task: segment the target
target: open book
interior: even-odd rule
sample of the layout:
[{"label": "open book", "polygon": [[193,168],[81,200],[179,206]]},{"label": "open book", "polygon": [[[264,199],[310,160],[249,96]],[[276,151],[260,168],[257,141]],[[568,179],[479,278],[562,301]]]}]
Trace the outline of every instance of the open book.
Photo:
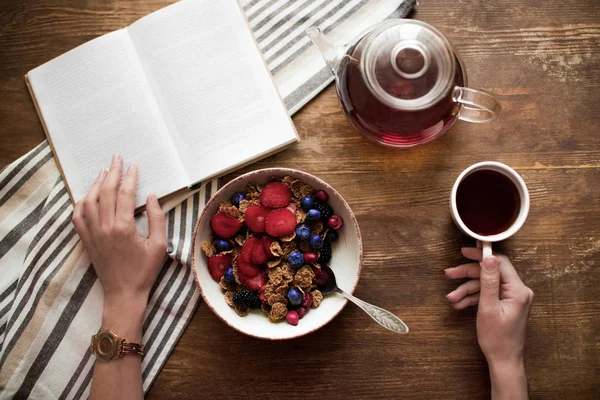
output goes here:
[{"label": "open book", "polygon": [[282,102],[243,13],[236,0],[184,0],[146,16],[126,28],[101,36],[70,51],[29,72],[26,81],[72,198],[76,202],[84,197],[101,168],[108,168],[113,153],[121,154],[127,164],[139,164],[140,175],[136,207],[144,205],[148,194],[154,193],[160,198],[269,155],[300,140]]}]

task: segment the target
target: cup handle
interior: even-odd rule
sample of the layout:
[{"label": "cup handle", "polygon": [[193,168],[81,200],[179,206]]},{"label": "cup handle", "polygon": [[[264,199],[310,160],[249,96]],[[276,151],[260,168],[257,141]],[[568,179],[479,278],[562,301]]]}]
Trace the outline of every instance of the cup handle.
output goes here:
[{"label": "cup handle", "polygon": [[491,242],[483,241],[479,241],[478,239],[477,243],[477,247],[482,249],[482,260],[489,256],[493,255],[492,247],[492,243]]},{"label": "cup handle", "polygon": [[454,101],[462,104],[458,114],[458,119],[475,123],[486,123],[493,122],[498,116],[501,110],[501,106],[494,96],[486,92],[469,88],[458,86],[454,88],[452,97]]}]

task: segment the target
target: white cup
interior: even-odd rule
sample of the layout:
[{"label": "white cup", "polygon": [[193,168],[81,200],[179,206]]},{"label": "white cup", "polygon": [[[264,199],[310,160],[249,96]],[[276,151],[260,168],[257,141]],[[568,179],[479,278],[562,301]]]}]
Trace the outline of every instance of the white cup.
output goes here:
[{"label": "white cup", "polygon": [[[492,243],[504,240],[516,233],[523,225],[527,217],[529,211],[530,203],[528,190],[526,184],[518,173],[507,165],[498,162],[486,161],[471,165],[460,174],[455,183],[452,189],[450,199],[450,208],[452,219],[460,230],[467,235],[477,240],[477,245],[483,249],[483,259],[492,255]],[[481,235],[470,230],[462,220],[458,212],[456,200],[457,192],[460,183],[471,173],[482,170],[489,170],[498,172],[509,178],[514,184],[518,191],[520,198],[520,209],[517,217],[511,226],[503,232],[492,235]]]}]

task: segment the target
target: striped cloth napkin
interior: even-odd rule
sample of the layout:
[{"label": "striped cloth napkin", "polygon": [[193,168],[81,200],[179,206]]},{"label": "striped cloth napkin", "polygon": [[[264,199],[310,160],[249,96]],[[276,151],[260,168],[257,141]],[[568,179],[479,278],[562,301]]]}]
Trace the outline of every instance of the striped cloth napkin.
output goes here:
[{"label": "striped cloth napkin", "polygon": [[[90,337],[100,327],[103,299],[102,288],[71,222],[73,208],[47,142],[43,143],[0,172],[0,329],[0,398],[80,398],[88,396],[95,358],[88,351]],[[330,82],[332,78],[319,54],[304,35],[304,30],[315,24],[340,43],[348,41],[373,24],[391,16],[403,17],[413,8],[415,0],[238,0],[247,16],[268,65],[290,113],[294,113]],[[145,317],[143,338],[146,354],[142,362],[143,388],[147,392],[185,328],[199,302],[199,293],[194,283],[190,266],[192,229],[202,207],[220,185],[220,180],[215,179],[187,197],[162,206],[167,214],[168,258],[153,288]],[[143,219],[139,221],[138,230],[145,231]]]}]

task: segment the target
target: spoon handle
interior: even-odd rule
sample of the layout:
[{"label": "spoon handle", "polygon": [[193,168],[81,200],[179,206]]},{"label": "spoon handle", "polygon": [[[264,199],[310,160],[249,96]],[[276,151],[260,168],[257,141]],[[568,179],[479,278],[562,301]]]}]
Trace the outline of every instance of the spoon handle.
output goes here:
[{"label": "spoon handle", "polygon": [[400,319],[389,311],[373,305],[357,298],[339,289],[338,290],[340,293],[368,314],[372,319],[385,328],[393,332],[401,334],[405,334],[409,332],[408,326]]}]

